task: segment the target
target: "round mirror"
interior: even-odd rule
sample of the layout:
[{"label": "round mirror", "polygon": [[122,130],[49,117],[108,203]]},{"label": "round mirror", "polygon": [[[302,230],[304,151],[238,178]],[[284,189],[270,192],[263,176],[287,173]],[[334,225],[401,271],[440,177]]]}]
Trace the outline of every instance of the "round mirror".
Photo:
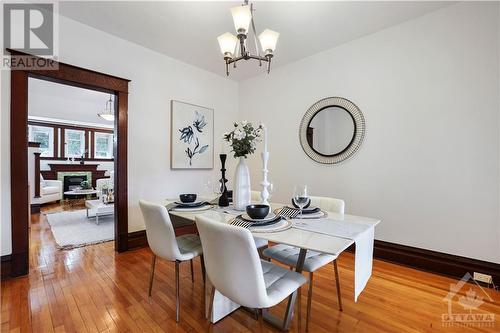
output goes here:
[{"label": "round mirror", "polygon": [[328,164],[338,163],[352,156],[358,149],[364,137],[365,127],[365,123],[363,115],[357,106],[349,100],[338,97],[329,97],[321,100],[312,105],[308,110],[304,116],[300,128],[300,140],[302,147],[308,156],[318,162]]},{"label": "round mirror", "polygon": [[307,129],[307,139],[309,146],[321,155],[328,156],[337,155],[346,149],[354,138],[355,130],[354,120],[348,111],[338,106],[331,106],[318,111],[311,120]]}]

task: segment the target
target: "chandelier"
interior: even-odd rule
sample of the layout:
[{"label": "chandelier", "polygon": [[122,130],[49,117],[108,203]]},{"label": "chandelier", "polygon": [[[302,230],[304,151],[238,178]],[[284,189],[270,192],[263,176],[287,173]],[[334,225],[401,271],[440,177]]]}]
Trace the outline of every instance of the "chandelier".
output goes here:
[{"label": "chandelier", "polygon": [[[224,56],[227,77],[229,74],[229,65],[232,64],[236,69],[236,62],[243,60],[247,60],[254,59],[259,61],[259,66],[262,66],[262,61],[267,62],[267,73],[270,72],[271,59],[272,59],[279,35],[279,33],[266,28],[258,37],[264,55],[261,56],[258,45],[254,21],[253,20],[253,4],[248,4],[248,0],[245,0],[241,6],[231,8],[231,12],[237,34],[236,36],[229,32],[224,33],[217,38],[221,52]],[[249,28],[252,28],[253,37],[255,44],[256,54],[251,54],[247,46],[247,42],[249,34]]]},{"label": "chandelier", "polygon": [[108,121],[114,121],[115,117],[113,107],[113,103],[112,96],[110,93],[109,100],[106,101],[106,106],[104,111],[100,113],[98,113],[98,116]]}]

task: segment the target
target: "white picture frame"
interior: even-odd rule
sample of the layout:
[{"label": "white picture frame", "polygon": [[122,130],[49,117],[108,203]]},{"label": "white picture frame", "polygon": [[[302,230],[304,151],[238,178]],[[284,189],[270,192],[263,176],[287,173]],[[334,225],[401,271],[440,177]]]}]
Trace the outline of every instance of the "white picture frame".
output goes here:
[{"label": "white picture frame", "polygon": [[175,100],[171,100],[171,107],[171,169],[213,169],[214,165],[214,110],[210,108]]}]

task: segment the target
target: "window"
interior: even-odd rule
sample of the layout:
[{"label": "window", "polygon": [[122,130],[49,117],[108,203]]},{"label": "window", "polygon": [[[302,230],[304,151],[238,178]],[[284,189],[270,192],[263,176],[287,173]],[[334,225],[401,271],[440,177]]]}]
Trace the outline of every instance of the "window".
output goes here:
[{"label": "window", "polygon": [[29,141],[36,142],[40,143],[40,152],[41,152],[40,156],[45,157],[54,157],[54,128],[50,127],[29,125],[28,127],[29,135]]},{"label": "window", "polygon": [[112,159],[113,157],[113,134],[107,133],[105,133],[95,132],[94,151],[94,158],[107,158]]},{"label": "window", "polygon": [[78,157],[82,156],[85,152],[85,132],[80,130],[75,130],[67,129],[63,132],[65,132],[65,157]]}]

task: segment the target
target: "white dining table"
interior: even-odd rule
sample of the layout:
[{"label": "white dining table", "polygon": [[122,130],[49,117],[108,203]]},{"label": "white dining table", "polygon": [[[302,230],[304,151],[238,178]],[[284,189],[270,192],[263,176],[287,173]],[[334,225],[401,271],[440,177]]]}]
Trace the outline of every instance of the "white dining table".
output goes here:
[{"label": "white dining table", "polygon": [[[293,227],[284,231],[264,233],[260,232],[253,232],[253,236],[265,239],[271,242],[284,244],[294,246],[300,248],[299,258],[295,268],[298,273],[302,272],[307,250],[311,250],[328,254],[339,255],[354,243],[354,240],[306,230],[294,228]],[[223,223],[229,223],[236,215],[233,209],[218,208],[209,210],[192,212],[169,210],[173,225],[180,225],[184,226],[190,223],[194,223],[196,216],[203,215],[213,220]],[[213,311],[210,319],[213,324],[240,307],[241,306],[233,302],[217,291],[216,291],[213,304]],[[288,299],[286,310],[283,318],[279,318],[264,310],[264,319],[282,330],[288,330],[292,319],[295,301],[298,293],[294,292]],[[376,226],[381,221],[377,219],[346,214],[342,214],[331,212],[327,212],[329,218],[336,220]],[[207,276],[205,289],[206,309],[208,313],[210,293],[212,286]],[[271,208],[274,210],[283,207],[284,204],[271,203]],[[167,207],[173,201],[166,201]]]}]

